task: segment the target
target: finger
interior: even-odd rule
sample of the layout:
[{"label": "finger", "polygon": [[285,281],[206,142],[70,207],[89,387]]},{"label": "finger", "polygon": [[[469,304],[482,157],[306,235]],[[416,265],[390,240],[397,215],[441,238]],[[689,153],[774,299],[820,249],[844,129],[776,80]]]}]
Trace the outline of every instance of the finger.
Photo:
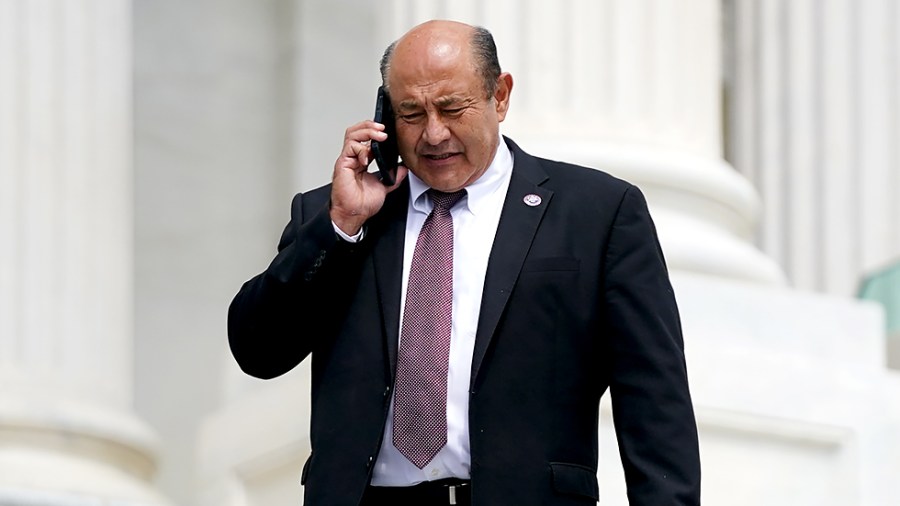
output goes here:
[{"label": "finger", "polygon": [[369,141],[365,141],[349,140],[347,143],[348,150],[347,155],[351,157],[355,157],[369,149]]},{"label": "finger", "polygon": [[371,153],[371,149],[369,141],[357,141],[351,140],[347,142],[348,151],[344,154],[352,163],[354,170],[361,171],[365,170],[368,166],[369,162],[372,158]]},{"label": "finger", "polygon": [[335,164],[335,169],[342,169],[357,172],[363,171],[366,167],[365,163],[365,158],[368,154],[369,147],[364,143],[356,141],[347,141],[344,145],[343,149]]},{"label": "finger", "polygon": [[370,154],[371,150],[370,146],[367,144],[360,143],[361,149],[357,153],[357,159],[359,163],[359,166],[363,171],[367,169],[371,158]]},{"label": "finger", "polygon": [[351,131],[356,130],[367,128],[383,129],[383,125],[372,120],[363,120],[347,128],[347,132]]},{"label": "finger", "polygon": [[370,120],[367,120],[356,124],[347,129],[345,133],[345,140],[365,141],[373,139],[381,141],[385,139],[387,136],[383,131],[385,127],[383,125]]}]

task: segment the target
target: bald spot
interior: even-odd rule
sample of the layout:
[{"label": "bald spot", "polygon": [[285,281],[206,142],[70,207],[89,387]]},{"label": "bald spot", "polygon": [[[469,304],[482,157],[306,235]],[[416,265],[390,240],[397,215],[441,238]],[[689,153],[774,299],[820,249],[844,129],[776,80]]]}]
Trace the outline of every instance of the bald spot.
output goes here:
[{"label": "bald spot", "polygon": [[473,72],[477,72],[471,48],[471,43],[474,32],[473,26],[453,21],[438,20],[425,22],[413,28],[398,40],[392,56],[392,61],[388,77],[389,89],[397,77],[407,82],[414,81],[423,82],[415,77],[431,76],[436,81],[451,77],[453,73],[458,71],[462,64],[468,66]]}]

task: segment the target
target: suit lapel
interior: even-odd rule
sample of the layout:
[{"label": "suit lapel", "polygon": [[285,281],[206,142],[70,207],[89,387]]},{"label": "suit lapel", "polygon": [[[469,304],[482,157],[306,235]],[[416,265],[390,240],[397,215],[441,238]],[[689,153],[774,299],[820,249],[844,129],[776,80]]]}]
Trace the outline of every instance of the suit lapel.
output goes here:
[{"label": "suit lapel", "polygon": [[377,242],[372,252],[378,299],[381,311],[383,330],[382,335],[386,338],[385,347],[388,363],[388,379],[392,382],[396,364],[399,327],[403,253],[409,194],[409,185],[405,181],[402,186],[388,195],[383,209],[374,221],[372,232],[378,234]]},{"label": "suit lapel", "polygon": [[[470,384],[474,384],[498,323],[518,278],[520,271],[553,192],[538,186],[548,179],[536,158],[527,154],[511,141],[506,139],[514,157],[514,167],[488,263],[476,335]],[[540,196],[540,203],[535,205],[525,204],[525,198],[532,195]],[[530,198],[533,204],[536,199]]]}]

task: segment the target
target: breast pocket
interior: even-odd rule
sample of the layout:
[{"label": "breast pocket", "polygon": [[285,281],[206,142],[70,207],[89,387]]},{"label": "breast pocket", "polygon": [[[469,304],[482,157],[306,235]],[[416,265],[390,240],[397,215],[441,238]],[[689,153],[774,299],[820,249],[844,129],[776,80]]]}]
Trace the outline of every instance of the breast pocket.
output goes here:
[{"label": "breast pocket", "polygon": [[523,272],[554,272],[577,271],[580,269],[580,259],[572,257],[539,257],[535,258],[530,258],[526,260],[523,266]]},{"label": "breast pocket", "polygon": [[525,260],[508,305],[508,314],[516,316],[517,321],[508,323],[512,325],[523,325],[528,335],[543,336],[546,345],[551,345],[560,325],[565,318],[569,303],[578,290],[579,269],[580,265],[579,259],[572,257],[533,257]]},{"label": "breast pocket", "polygon": [[580,259],[573,257],[533,257],[525,261],[514,292],[522,297],[524,301],[533,307],[545,306],[545,308],[558,309],[560,301],[570,296],[576,288],[580,266]]}]

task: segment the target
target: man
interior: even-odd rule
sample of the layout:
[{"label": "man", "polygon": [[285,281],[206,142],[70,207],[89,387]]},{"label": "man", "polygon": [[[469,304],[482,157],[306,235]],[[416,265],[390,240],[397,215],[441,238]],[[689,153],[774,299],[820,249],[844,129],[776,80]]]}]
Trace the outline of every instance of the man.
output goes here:
[{"label": "man", "polygon": [[599,171],[532,157],[498,132],[510,104],[513,77],[500,71],[492,38],[486,30],[446,21],[432,21],[414,28],[385,51],[381,73],[396,113],[397,140],[403,162],[394,185],[387,187],[367,167],[372,158],[370,141],[386,141],[383,125],[366,120],[347,129],[331,185],[294,197],[291,217],[271,266],[243,286],[229,310],[229,340],[234,356],[246,373],[263,378],[279,376],[312,354],[311,455],[303,469],[306,505],[409,504],[552,505],[589,504],[598,501],[598,403],[607,388],[611,391],[616,429],[631,505],[699,505],[699,463],[696,427],[688,389],[678,313],[661,251],[643,197],[635,187]]}]

